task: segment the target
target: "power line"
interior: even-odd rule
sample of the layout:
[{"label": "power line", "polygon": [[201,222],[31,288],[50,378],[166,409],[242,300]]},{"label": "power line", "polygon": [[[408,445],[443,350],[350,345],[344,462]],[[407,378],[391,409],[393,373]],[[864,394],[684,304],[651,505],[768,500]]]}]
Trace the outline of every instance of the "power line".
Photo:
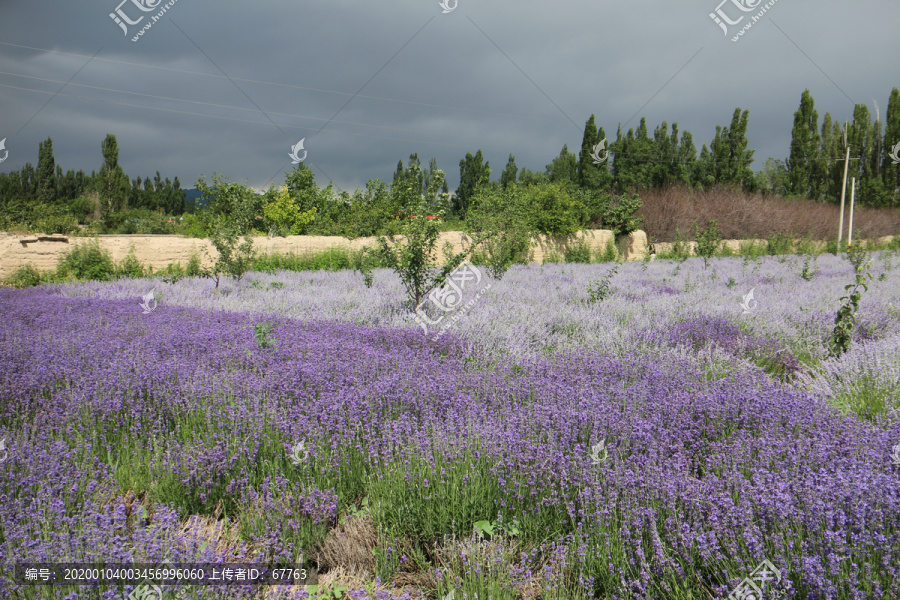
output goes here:
[{"label": "power line", "polygon": [[[401,104],[406,104],[467,112],[480,113],[495,116],[511,117],[530,120],[541,120],[549,122],[556,121],[550,118],[503,112],[490,111],[453,106],[419,102],[360,94],[354,95],[353,93],[335,90],[267,81],[234,77],[234,81],[246,82],[300,90],[356,97]],[[213,78],[228,79],[224,76],[168,67],[162,67],[133,62],[110,59],[95,58],[94,61],[100,61],[157,70]],[[22,45],[5,42],[0,42],[1,45],[70,56],[89,58],[89,56],[80,54]]]},{"label": "power line", "polygon": [[[136,108],[211,118],[229,121],[259,124],[265,124],[263,121],[244,119],[206,114],[173,109],[167,109],[105,99],[93,98],[70,94],[59,93],[58,96],[87,100],[93,102],[102,102]],[[461,144],[449,144],[445,143],[383,136],[372,134],[332,130],[335,133],[347,135],[408,142],[422,144],[429,144],[450,147],[461,147]],[[1,87],[45,94],[50,94],[51,92],[16,86],[0,84]],[[285,125],[286,128],[304,131],[313,131],[312,128]],[[487,148],[493,148],[499,150],[497,146],[483,146]]]},{"label": "power line", "polygon": [[[76,84],[70,83],[69,87],[80,87],[102,91],[150,98],[162,100],[173,101],[212,107],[244,111],[257,112],[256,110],[244,107],[200,101],[135,92],[124,90],[84,84]],[[370,127],[409,132],[415,132],[412,129],[367,123],[337,121],[332,122],[354,126]],[[328,121],[323,118],[297,114],[268,111],[272,115],[318,121]],[[51,79],[0,71],[0,75],[5,75],[51,83],[61,83],[60,81]],[[461,136],[446,135],[441,137],[453,137],[463,141]],[[477,141],[484,142],[489,141],[476,138]],[[29,88],[15,88],[18,89],[29,90]]]}]

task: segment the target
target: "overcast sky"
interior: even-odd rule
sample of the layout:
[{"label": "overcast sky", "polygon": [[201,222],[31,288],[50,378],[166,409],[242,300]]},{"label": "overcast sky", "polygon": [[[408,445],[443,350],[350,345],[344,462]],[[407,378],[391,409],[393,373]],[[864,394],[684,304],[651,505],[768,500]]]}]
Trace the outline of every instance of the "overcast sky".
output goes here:
[{"label": "overcast sky", "polygon": [[[891,88],[900,86],[900,3],[895,0],[778,0],[735,42],[730,40],[766,3],[759,0],[610,1],[447,0],[447,13],[437,0],[354,1],[348,0],[177,0],[136,42],[131,40],[170,0],[20,0],[0,0],[0,134],[10,155],[0,169],[7,172],[37,161],[39,141],[52,137],[57,164],[66,169],[100,170],[102,140],[108,132],[118,137],[121,165],[132,178],[160,173],[191,188],[201,175],[221,174],[259,189],[283,180],[292,146],[304,138],[305,162],[315,171],[317,182],[352,191],[374,177],[390,181],[397,162],[416,151],[423,163],[435,156],[454,190],[459,182],[459,160],[482,148],[497,180],[511,152],[519,166],[541,171],[566,144],[577,153],[585,120],[593,113],[612,141],[620,123],[626,131],[646,115],[650,131],[664,120],[692,133],[698,149],[713,138],[716,125],[728,125],[735,107],[750,110],[748,135],[758,170],[768,157],[787,157],[793,116],[804,88],[810,89],[821,119],[827,111],[840,120],[852,119],[853,103],[878,104],[883,116]],[[709,15],[718,9],[730,21],[727,34]],[[119,11],[122,27],[109,16]]]}]

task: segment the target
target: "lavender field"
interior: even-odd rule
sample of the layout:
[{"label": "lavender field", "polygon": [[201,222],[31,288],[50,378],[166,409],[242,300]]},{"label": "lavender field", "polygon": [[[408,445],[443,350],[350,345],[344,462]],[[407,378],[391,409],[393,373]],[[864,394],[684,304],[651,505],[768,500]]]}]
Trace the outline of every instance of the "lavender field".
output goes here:
[{"label": "lavender field", "polygon": [[[14,562],[160,563],[277,562],[318,566],[320,586],[163,588],[170,598],[213,598],[674,599],[758,598],[841,599],[900,598],[900,253],[882,252],[871,255],[872,280],[862,298],[850,352],[830,358],[827,346],[853,267],[842,257],[715,258],[706,269],[702,260],[516,266],[491,285],[441,338],[422,332],[393,271],[377,270],[370,289],[356,272],[250,273],[241,282],[185,279],[173,284],[150,278],[0,290],[0,530],[0,596],[23,598],[125,598],[135,587],[34,587],[12,580]],[[154,288],[158,304],[142,309],[142,297]],[[778,572],[754,577],[765,560]]]}]

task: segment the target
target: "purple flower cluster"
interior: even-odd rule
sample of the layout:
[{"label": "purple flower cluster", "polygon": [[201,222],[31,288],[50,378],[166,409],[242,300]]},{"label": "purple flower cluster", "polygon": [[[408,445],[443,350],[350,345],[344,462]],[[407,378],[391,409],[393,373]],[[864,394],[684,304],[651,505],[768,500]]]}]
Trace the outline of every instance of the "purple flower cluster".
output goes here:
[{"label": "purple flower cluster", "polygon": [[[466,497],[466,519],[519,518],[527,536],[541,536],[569,546],[571,576],[583,595],[659,599],[681,584],[724,596],[765,558],[783,572],[794,598],[888,598],[900,588],[900,468],[892,466],[888,452],[900,439],[900,422],[877,427],[841,413],[817,397],[747,369],[709,378],[689,353],[565,350],[550,356],[497,356],[491,343],[480,351],[472,339],[447,335],[434,343],[417,331],[168,305],[144,316],[131,299],[66,298],[55,288],[0,291],[0,438],[5,438],[10,456],[0,466],[0,561],[159,561],[167,559],[213,562],[227,558],[215,544],[204,545],[179,525],[193,514],[211,514],[221,502],[242,529],[247,544],[236,552],[255,559],[308,557],[342,505],[367,494],[374,478],[392,481],[392,489],[373,499],[379,524],[403,530],[405,523],[385,521],[411,506],[422,524],[456,508],[447,498]],[[769,336],[745,334],[722,321],[685,318],[669,328],[667,341],[677,347],[715,346],[727,354],[764,346]],[[147,491],[158,500],[146,522],[128,515],[122,497],[129,490]],[[274,347],[262,349],[253,332],[261,318],[273,324]],[[650,324],[635,315],[630,339],[646,339]],[[591,447],[605,439],[609,459],[599,465],[591,460]],[[302,440],[309,454],[292,461],[292,448]],[[467,473],[462,488],[453,481],[453,472]],[[499,311],[486,299],[483,311]]]}]

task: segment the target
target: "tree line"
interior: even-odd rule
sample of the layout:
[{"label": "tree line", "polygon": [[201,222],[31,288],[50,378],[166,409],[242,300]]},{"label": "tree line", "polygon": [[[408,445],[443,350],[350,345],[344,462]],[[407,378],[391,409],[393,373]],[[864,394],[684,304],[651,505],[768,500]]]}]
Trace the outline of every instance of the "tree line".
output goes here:
[{"label": "tree line", "polygon": [[177,176],[172,180],[165,178],[157,171],[155,177],[130,179],[118,163],[119,149],[115,135],[108,134],[101,144],[103,160],[99,170],[87,175],[81,170],[69,170],[64,173],[62,167],[56,164],[51,137],[39,144],[38,163],[36,169],[29,161],[20,171],[0,174],[0,210],[11,222],[26,223],[36,217],[53,217],[70,216],[81,223],[90,215],[103,219],[115,214],[131,210],[144,210],[170,215],[181,215],[186,209],[186,195]]},{"label": "tree line", "polygon": [[[749,111],[737,107],[728,126],[717,126],[712,140],[698,151],[691,133],[665,121],[650,132],[646,119],[624,133],[620,125],[611,143],[593,115],[586,121],[579,152],[570,152],[567,144],[542,172],[518,167],[512,153],[496,180],[481,150],[467,154],[459,162],[460,182],[452,196],[434,157],[424,166],[417,154],[411,154],[407,163],[399,162],[389,185],[376,178],[353,193],[318,187],[311,172],[302,164],[286,177],[284,189],[258,194],[246,186],[227,192],[246,197],[245,206],[255,206],[252,225],[255,230],[355,237],[390,233],[397,229],[396,220],[410,217],[414,210],[424,210],[431,216],[443,216],[464,225],[475,212],[480,219],[488,209],[525,211],[532,226],[545,233],[564,234],[582,227],[599,226],[625,231],[635,227],[634,213],[640,208],[639,190],[677,186],[706,189],[717,186],[736,187],[748,192],[833,202],[840,201],[846,147],[850,147],[849,175],[859,181],[858,203],[863,206],[900,207],[900,167],[891,157],[891,149],[900,142],[900,90],[893,88],[883,124],[877,110],[874,121],[866,105],[856,105],[852,122],[839,123],[826,113],[821,126],[809,90],[804,91],[794,117],[789,156],[783,160],[769,159],[757,174],[750,169],[755,157],[748,140]],[[156,177],[129,179],[119,164],[116,137],[109,133],[101,146],[103,162],[98,173],[65,172],[55,164],[51,138],[40,144],[38,166],[26,165],[20,172],[0,175],[0,216],[15,222],[68,210],[68,220],[62,224],[44,219],[42,226],[71,228],[73,219],[83,224],[91,212],[113,233],[129,214],[154,212],[178,217],[188,209],[180,182]],[[207,201],[226,188],[207,185],[202,176],[196,185]],[[190,219],[197,235],[203,235],[203,220]],[[141,231],[148,233],[180,232],[160,225],[163,230]]]}]

